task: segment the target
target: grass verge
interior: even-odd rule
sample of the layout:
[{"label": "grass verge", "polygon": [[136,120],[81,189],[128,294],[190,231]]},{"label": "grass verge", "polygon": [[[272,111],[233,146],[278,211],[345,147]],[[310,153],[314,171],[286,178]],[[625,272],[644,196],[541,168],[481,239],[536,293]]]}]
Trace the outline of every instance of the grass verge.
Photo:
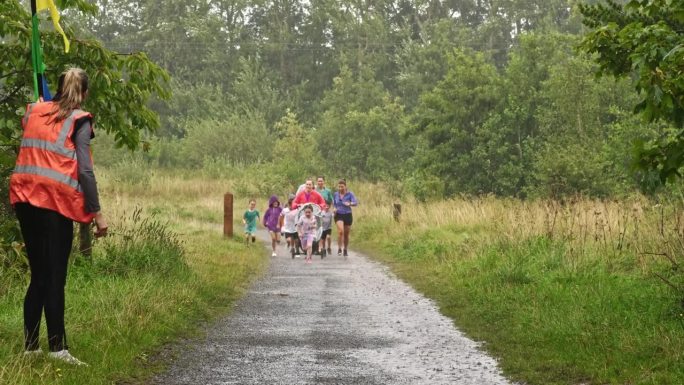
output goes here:
[{"label": "grass verge", "polygon": [[649,259],[634,251],[657,242],[656,233],[669,226],[667,218],[639,213],[639,234],[626,236],[620,231],[617,239],[599,237],[610,223],[606,208],[585,210],[592,218],[588,229],[580,226],[560,236],[556,233],[536,230],[531,217],[537,217],[549,227],[556,217],[557,225],[566,219],[551,210],[544,214],[544,206],[507,202],[514,207],[501,212],[502,201],[491,200],[476,202],[453,201],[407,208],[400,224],[391,220],[389,207],[378,207],[371,201],[356,213],[352,243],[389,266],[398,276],[435,301],[443,313],[453,319],[456,325],[473,339],[483,342],[484,349],[497,357],[505,374],[515,380],[530,384],[548,385],[555,384],[684,384],[684,311],[680,304],[681,292],[662,283],[654,274],[672,274],[671,269],[659,259]]},{"label": "grass verge", "polygon": [[[169,342],[199,332],[198,327],[217,315],[225,314],[250,281],[262,271],[268,259],[262,248],[246,246],[238,240],[226,240],[221,233],[223,188],[219,185],[206,186],[198,183],[184,183],[182,179],[149,177],[154,181],[154,188],[123,184],[104,172],[99,172],[99,178],[102,202],[110,222],[112,235],[105,240],[96,240],[92,263],[80,258],[72,258],[66,290],[66,324],[71,353],[88,363],[89,368],[74,367],[49,360],[44,356],[26,358],[22,356],[22,303],[28,276],[4,283],[3,295],[0,299],[0,383],[17,385],[42,384],[103,384],[141,382],[163,367],[164,362],[153,358]],[[45,327],[43,322],[40,341],[45,352]]]}]

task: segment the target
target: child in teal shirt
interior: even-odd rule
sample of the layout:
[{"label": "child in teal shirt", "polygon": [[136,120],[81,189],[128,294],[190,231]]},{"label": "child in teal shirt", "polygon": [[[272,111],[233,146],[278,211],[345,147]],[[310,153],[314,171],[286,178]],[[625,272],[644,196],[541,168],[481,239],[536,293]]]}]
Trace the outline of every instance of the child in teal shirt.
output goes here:
[{"label": "child in teal shirt", "polygon": [[245,226],[245,240],[247,244],[251,235],[252,242],[255,243],[255,235],[257,228],[257,223],[260,217],[259,211],[255,209],[256,205],[256,201],[252,198],[249,202],[249,209],[244,213],[243,218],[243,223]]}]

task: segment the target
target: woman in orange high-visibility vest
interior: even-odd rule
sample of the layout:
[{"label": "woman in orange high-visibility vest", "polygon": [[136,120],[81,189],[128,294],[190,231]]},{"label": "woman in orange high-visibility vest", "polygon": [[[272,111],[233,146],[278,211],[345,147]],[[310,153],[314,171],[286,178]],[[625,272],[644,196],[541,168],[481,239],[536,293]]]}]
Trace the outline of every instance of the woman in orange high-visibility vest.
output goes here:
[{"label": "woman in orange high-visibility vest", "polygon": [[49,356],[70,363],[80,365],[85,364],[68,353],[64,322],[65,297],[64,290],[66,280],[68,259],[72,247],[73,233],[73,221],[84,223],[95,222],[95,237],[106,236],[108,225],[100,210],[99,202],[90,149],[90,141],[94,136],[91,114],[79,109],[88,94],[88,77],[82,69],[72,68],[60,75],[58,91],[53,101],[29,104],[22,122],[23,134],[16,165],[10,180],[10,202],[14,206],[26,247],[31,274],[31,278],[24,302],[25,355],[40,354],[39,337],[41,314],[45,313],[48,338]]}]

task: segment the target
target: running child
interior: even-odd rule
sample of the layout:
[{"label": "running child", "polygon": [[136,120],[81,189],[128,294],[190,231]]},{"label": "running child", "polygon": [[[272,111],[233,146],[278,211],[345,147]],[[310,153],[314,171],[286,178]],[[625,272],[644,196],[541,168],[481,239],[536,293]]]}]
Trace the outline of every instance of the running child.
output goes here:
[{"label": "running child", "polygon": [[249,239],[251,235],[252,244],[256,240],[255,236],[257,227],[257,222],[259,221],[260,215],[259,211],[256,208],[256,202],[253,198],[249,202],[249,208],[245,212],[243,216],[243,223],[245,226],[245,242],[249,244]]},{"label": "running child", "polygon": [[269,200],[269,206],[264,215],[263,220],[263,224],[268,230],[271,237],[272,245],[272,257],[276,257],[276,245],[280,243],[280,233],[281,229],[280,224],[280,215],[282,211],[282,208],[278,199],[277,195],[272,195]]},{"label": "running child", "polygon": [[306,251],[306,263],[312,263],[313,243],[316,237],[317,225],[317,220],[313,213],[312,207],[308,205],[303,206],[304,214],[297,223],[297,227],[302,248]]},{"label": "running child", "polygon": [[288,249],[290,252],[293,259],[299,251],[300,247],[298,233],[296,227],[296,221],[298,210],[290,208],[295,197],[293,193],[288,196],[288,202],[285,208],[281,211],[280,218],[280,226],[283,231],[287,244]]},{"label": "running child", "polygon": [[318,244],[319,248],[319,253],[321,256],[321,258],[325,258],[327,253],[331,253],[329,247],[326,254],[326,239],[329,245],[332,231],[333,215],[328,207],[326,207],[321,214],[321,225],[322,231],[321,238]]},{"label": "running child", "polygon": [[[323,198],[329,210],[333,207],[334,201],[334,197],[332,192],[325,185],[325,178],[322,174],[316,178],[316,190]],[[331,246],[332,242],[332,237],[328,235],[327,240],[327,254],[332,254]],[[326,255],[321,254],[322,258]],[[325,247],[325,243],[323,246]]]}]

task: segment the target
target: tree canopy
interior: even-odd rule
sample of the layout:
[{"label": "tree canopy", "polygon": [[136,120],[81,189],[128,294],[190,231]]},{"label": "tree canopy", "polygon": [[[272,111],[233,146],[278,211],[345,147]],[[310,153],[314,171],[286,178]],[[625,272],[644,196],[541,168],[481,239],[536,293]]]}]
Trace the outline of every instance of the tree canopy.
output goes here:
[{"label": "tree canopy", "polygon": [[640,142],[638,148],[639,164],[643,167],[657,170],[663,180],[682,175],[680,170],[684,162],[684,80],[682,65],[684,61],[684,0],[632,0],[624,4],[609,0],[604,3],[580,6],[584,19],[584,23],[593,30],[583,38],[582,46],[586,51],[595,54],[595,59],[599,66],[599,73],[630,78],[634,88],[639,94],[641,99],[634,110],[640,112],[647,121],[663,120],[678,129],[677,133],[667,132],[651,142]]},{"label": "tree canopy", "polygon": [[[76,55],[61,53],[58,37],[45,25],[45,47],[51,83],[65,65],[82,65],[95,80],[90,109],[103,118],[99,124],[115,135],[97,141],[99,155],[118,163],[110,147],[116,143],[133,149],[142,139],[151,146],[143,161],[159,167],[258,169],[273,187],[283,180],[272,169],[285,170],[286,184],[297,185],[302,175],[316,171],[331,177],[359,178],[391,183],[395,190],[426,199],[465,194],[491,194],[521,197],[559,197],[578,194],[606,197],[635,191],[653,192],[664,187],[658,179],[677,174],[682,159],[680,78],[679,1],[475,0],[432,1],[381,0],[376,2],[318,0],[158,1],[98,0],[91,5],[83,1],[63,1],[65,24],[75,43]],[[1,24],[3,47],[12,54],[2,61],[2,126],[7,137],[16,137],[21,106],[30,99],[26,11],[17,0],[2,3],[2,20],[19,20]],[[633,146],[639,149],[637,159],[643,170],[633,171]],[[635,105],[647,120],[641,121],[632,115]],[[175,95],[167,101],[162,100],[171,90]],[[619,76],[596,78],[595,73]]]},{"label": "tree canopy", "polygon": [[[75,37],[76,31],[72,28],[66,28],[72,42],[70,52],[65,54],[60,35],[43,28],[41,33],[48,83],[54,88],[58,77],[65,68],[72,66],[80,67],[88,73],[90,80],[90,96],[85,107],[97,116],[97,127],[114,135],[118,144],[133,149],[139,146],[142,131],[153,131],[159,127],[158,115],[148,107],[148,102],[153,96],[165,98],[170,95],[166,83],[169,79],[167,72],[150,60],[144,52],[121,55],[104,47],[99,40]],[[0,3],[0,40],[3,52],[0,63],[0,139],[6,146],[19,136],[19,117],[23,114],[25,105],[31,101],[32,71],[30,57],[31,16],[29,10],[17,0],[11,0]],[[64,9],[94,15],[98,9],[84,0],[64,0],[57,3]]]}]

